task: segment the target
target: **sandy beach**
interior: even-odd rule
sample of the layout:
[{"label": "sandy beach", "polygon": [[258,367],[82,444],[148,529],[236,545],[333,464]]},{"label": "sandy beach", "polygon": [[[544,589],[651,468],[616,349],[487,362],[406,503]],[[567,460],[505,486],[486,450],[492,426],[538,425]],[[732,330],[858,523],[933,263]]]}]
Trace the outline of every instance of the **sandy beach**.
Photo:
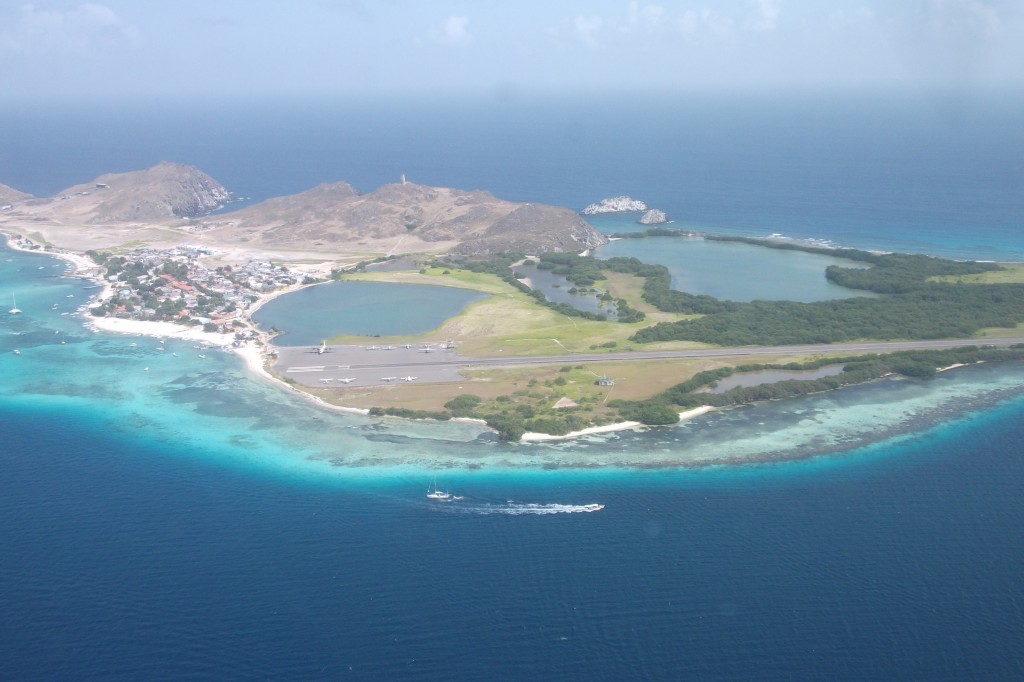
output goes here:
[{"label": "sandy beach", "polygon": [[188,327],[167,322],[128,320],[117,318],[102,317],[86,319],[87,326],[111,332],[160,338],[171,338],[196,342],[220,348],[225,351],[233,352],[240,356],[248,369],[254,374],[300,396],[317,407],[343,413],[365,415],[369,410],[334,405],[286,383],[275,377],[266,370],[265,361],[265,353],[257,343],[248,341],[236,346],[234,335],[206,332],[197,327]]},{"label": "sandy beach", "polygon": [[[588,428],[561,435],[555,435],[531,432],[527,432],[522,436],[521,441],[528,442],[560,441],[590,435],[642,428],[647,428],[643,423],[632,421],[627,421],[601,426]],[[716,408],[709,406],[701,406],[690,410],[679,413],[679,420],[684,421],[708,413]]]}]

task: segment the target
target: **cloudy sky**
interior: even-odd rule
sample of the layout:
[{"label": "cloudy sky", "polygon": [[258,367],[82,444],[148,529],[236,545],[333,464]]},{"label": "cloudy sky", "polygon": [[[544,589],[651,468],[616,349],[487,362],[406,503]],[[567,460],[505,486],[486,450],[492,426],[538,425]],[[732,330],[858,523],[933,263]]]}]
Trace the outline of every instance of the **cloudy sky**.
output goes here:
[{"label": "cloudy sky", "polygon": [[265,0],[101,0],[97,2],[0,0],[0,98],[52,98],[239,95],[326,96],[414,95],[426,92],[507,96],[570,91],[665,91],[851,87],[1021,87],[1024,83],[1024,0],[686,0],[654,2],[611,0]]}]

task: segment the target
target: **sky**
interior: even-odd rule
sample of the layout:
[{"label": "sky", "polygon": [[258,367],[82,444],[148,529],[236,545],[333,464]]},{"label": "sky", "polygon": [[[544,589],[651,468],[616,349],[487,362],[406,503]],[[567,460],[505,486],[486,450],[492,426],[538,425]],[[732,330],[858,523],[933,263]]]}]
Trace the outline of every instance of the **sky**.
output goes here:
[{"label": "sky", "polygon": [[613,0],[290,0],[286,2],[263,0],[102,0],[98,2],[0,0],[0,99],[19,100],[232,97],[486,95],[502,98],[548,93],[808,90],[828,88],[1021,88],[1024,84],[1024,0],[679,0],[654,3]]}]

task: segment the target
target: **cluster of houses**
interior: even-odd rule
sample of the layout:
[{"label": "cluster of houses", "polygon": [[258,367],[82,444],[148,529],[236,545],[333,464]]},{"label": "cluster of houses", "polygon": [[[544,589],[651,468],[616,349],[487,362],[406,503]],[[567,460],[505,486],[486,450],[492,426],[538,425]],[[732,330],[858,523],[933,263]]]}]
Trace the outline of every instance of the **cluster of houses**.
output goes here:
[{"label": "cluster of houses", "polygon": [[94,315],[132,319],[172,321],[187,324],[202,324],[207,331],[232,332],[244,326],[244,312],[264,293],[297,284],[301,277],[282,266],[267,262],[253,261],[241,266],[226,265],[210,269],[200,263],[199,258],[210,252],[200,247],[182,245],[168,249],[143,248],[121,256],[90,252],[90,256],[107,270],[104,276],[111,288],[111,296],[92,311]]}]

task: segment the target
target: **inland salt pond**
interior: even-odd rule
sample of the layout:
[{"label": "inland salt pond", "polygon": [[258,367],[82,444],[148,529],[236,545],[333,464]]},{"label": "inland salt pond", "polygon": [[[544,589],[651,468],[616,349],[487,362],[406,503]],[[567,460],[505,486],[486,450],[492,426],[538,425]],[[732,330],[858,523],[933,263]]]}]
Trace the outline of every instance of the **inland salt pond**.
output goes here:
[{"label": "inland salt pond", "polygon": [[264,330],[275,328],[283,333],[274,340],[276,345],[291,346],[315,344],[341,334],[372,336],[392,336],[427,332],[437,327],[447,319],[456,315],[471,303],[486,298],[487,294],[454,287],[391,283],[343,281],[316,285],[277,297],[259,308],[253,315],[253,320]]},{"label": "inland salt pond", "polygon": [[707,240],[699,237],[649,237],[638,239],[620,239],[598,248],[596,258],[634,257],[646,263],[663,265],[669,269],[672,279],[672,288],[692,294],[712,296],[721,300],[744,302],[756,300],[784,300],[808,302],[874,295],[868,292],[853,290],[833,284],[825,279],[825,269],[830,265],[863,269],[864,264],[844,259],[800,251],[775,249],[742,243]]},{"label": "inland salt pond", "polygon": [[578,287],[563,276],[555,274],[551,271],[539,269],[536,265],[526,264],[520,264],[513,269],[525,276],[524,282],[532,289],[538,290],[544,293],[547,299],[555,303],[565,303],[583,311],[604,314],[610,319],[615,319],[616,308],[613,303],[604,304],[599,297],[603,292],[599,283],[592,287]]}]

